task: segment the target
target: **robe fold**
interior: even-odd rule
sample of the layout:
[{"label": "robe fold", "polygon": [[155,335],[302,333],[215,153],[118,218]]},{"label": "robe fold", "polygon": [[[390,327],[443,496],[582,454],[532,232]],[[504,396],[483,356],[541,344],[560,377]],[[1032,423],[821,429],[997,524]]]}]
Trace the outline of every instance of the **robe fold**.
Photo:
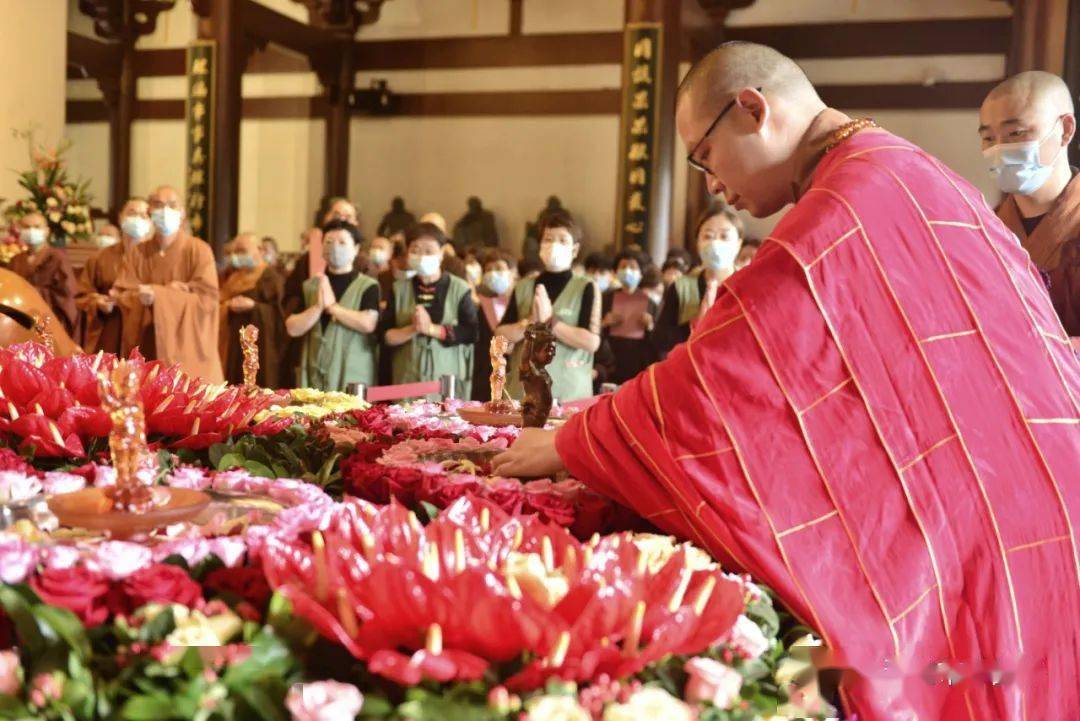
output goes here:
[{"label": "robe fold", "polygon": [[1042,220],[1030,235],[1026,233],[1016,201],[1010,194],[998,209],[998,215],[1017,236],[1039,270],[1046,273],[1051,300],[1068,335],[1080,341],[1080,174],[1074,176]]},{"label": "robe fold", "polygon": [[[559,455],[575,477],[772,587],[790,610],[818,631],[848,671],[839,689],[845,709],[863,721],[1067,721],[1080,718],[1080,388],[1080,367],[1033,263],[975,188],[919,148],[886,132],[862,132],[835,147],[808,174],[808,186],[748,267],[725,281],[715,304],[684,345],[563,427],[556,439]],[[990,683],[995,671],[1006,672],[999,685]]]},{"label": "robe fold", "polygon": [[11,260],[11,270],[26,279],[38,292],[49,305],[68,334],[75,338],[79,337],[79,311],[76,303],[77,285],[73,269],[64,250],[45,245],[34,256],[27,252],[17,256]]},{"label": "robe fold", "polygon": [[[212,383],[223,382],[223,374],[217,346],[219,329],[218,308],[219,291],[216,267],[212,251],[204,241],[182,233],[168,248],[162,249],[157,238],[138,244],[128,255],[115,285],[123,320],[123,354],[138,346],[147,358],[179,365],[187,373]],[[156,295],[150,307],[143,306],[138,297],[139,284],[151,285]]]},{"label": "robe fold", "polygon": [[122,320],[120,307],[116,307],[108,314],[99,309],[96,300],[97,295],[108,296],[120,274],[126,250],[123,242],[103,249],[90,258],[79,274],[76,300],[82,315],[81,329],[82,333],[81,343],[86,353],[95,353],[100,350],[107,353],[120,354],[122,350]]},{"label": "robe fold", "polygon": [[[237,270],[226,278],[220,289],[219,338],[219,351],[227,383],[243,384],[243,356],[239,338],[239,330],[250,323],[259,329],[258,347],[259,365],[257,380],[259,387],[280,388],[281,353],[286,341],[282,309],[283,279],[276,269],[265,264],[250,270]],[[241,295],[251,298],[256,304],[251,310],[235,312],[230,310],[227,304],[230,299]]]}]

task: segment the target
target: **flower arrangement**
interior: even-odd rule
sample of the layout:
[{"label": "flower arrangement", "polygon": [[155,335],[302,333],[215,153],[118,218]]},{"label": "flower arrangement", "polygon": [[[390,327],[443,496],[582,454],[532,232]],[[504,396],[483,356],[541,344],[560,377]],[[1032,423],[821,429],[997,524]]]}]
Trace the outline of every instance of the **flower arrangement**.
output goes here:
[{"label": "flower arrangement", "polygon": [[31,169],[19,173],[18,184],[29,193],[29,198],[17,200],[5,209],[4,214],[10,224],[31,213],[42,213],[49,226],[52,244],[63,247],[68,240],[88,240],[94,231],[90,211],[92,199],[88,191],[90,181],[71,179],[66,167],[64,155],[71,146],[71,141],[64,141],[54,148],[47,148],[35,142],[33,131],[14,131],[15,137],[24,139],[30,148]]},{"label": "flower arrangement", "polygon": [[256,423],[270,418],[299,417],[317,420],[330,416],[344,413],[355,410],[363,410],[370,406],[367,402],[356,396],[342,392],[317,390],[308,388],[300,388],[287,391],[288,396],[286,402],[273,405],[256,415]]}]

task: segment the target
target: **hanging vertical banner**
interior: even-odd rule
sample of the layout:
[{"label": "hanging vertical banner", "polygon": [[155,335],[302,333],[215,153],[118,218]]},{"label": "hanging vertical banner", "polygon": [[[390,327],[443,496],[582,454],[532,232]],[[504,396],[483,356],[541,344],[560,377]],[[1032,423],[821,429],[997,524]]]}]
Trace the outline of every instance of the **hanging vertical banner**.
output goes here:
[{"label": "hanging vertical banner", "polygon": [[617,247],[622,248],[635,243],[647,248],[647,237],[656,171],[656,141],[659,123],[660,74],[662,23],[630,23],[625,26],[624,43],[620,152],[620,173],[617,215],[618,222]]},{"label": "hanging vertical banner", "polygon": [[214,40],[198,40],[188,46],[186,57],[187,80],[186,119],[187,146],[186,163],[186,186],[187,214],[193,235],[209,240],[205,235],[209,229],[212,210],[211,173],[213,154],[213,112],[214,94],[213,81],[216,44]]}]

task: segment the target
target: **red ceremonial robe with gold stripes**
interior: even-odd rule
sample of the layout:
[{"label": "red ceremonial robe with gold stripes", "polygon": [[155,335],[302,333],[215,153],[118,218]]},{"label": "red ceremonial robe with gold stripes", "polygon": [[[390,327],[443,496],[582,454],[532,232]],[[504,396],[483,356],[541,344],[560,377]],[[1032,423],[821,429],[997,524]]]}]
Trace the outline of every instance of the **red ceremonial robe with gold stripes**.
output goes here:
[{"label": "red ceremonial robe with gold stripes", "polygon": [[[842,702],[863,721],[1073,721],[1080,718],[1080,573],[1076,533],[1080,518],[1080,369],[1039,277],[1027,255],[973,187],[919,148],[886,132],[863,132],[841,144],[820,161],[808,190],[782,220],[750,266],[727,280],[712,310],[685,344],[614,394],[569,422],[557,435],[557,451],[573,475],[770,585],[797,616],[817,630],[853,673],[841,685]],[[958,681],[949,685],[937,662],[948,663]]]}]

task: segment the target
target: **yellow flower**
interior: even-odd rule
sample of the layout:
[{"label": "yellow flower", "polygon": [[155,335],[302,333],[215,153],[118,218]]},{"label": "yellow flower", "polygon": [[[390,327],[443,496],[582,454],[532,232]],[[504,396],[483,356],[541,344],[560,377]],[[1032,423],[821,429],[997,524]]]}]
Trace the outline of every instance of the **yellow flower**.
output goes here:
[{"label": "yellow flower", "polygon": [[560,569],[548,570],[539,554],[533,552],[528,554],[513,552],[507,557],[505,574],[512,577],[524,594],[528,595],[545,608],[552,608],[559,603],[568,592],[569,588],[568,580]]},{"label": "yellow flower", "polygon": [[196,646],[219,646],[227,643],[242,629],[242,621],[236,614],[230,611],[208,617],[197,611],[191,611],[181,606],[173,606],[176,629],[165,638],[168,644],[179,647]]},{"label": "yellow flower", "polygon": [[641,721],[654,719],[668,721],[694,721],[694,711],[686,704],[659,688],[644,688],[629,698],[625,704],[614,704],[607,707],[603,715],[603,721]]},{"label": "yellow flower", "polygon": [[[591,716],[585,709],[580,706],[575,698],[570,696],[543,696],[528,702],[527,721],[591,721]],[[658,719],[663,717],[654,717]]]},{"label": "yellow flower", "polygon": [[650,573],[658,573],[675,553],[681,548],[685,548],[688,568],[693,571],[715,569],[716,565],[708,554],[695,546],[688,544],[676,545],[673,537],[647,533],[637,533],[632,536],[632,541],[641,553],[645,555]]}]

